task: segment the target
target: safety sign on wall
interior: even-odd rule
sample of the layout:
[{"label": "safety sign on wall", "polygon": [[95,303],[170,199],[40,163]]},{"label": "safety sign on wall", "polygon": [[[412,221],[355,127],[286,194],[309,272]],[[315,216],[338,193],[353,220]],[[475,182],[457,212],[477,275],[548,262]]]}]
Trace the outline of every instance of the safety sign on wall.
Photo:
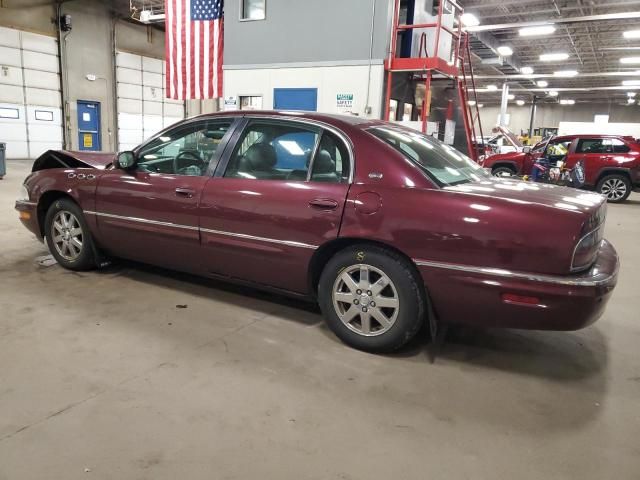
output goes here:
[{"label": "safety sign on wall", "polygon": [[341,109],[352,109],[353,107],[354,94],[346,94],[342,93],[344,94],[337,94],[336,101],[337,99],[337,107]]},{"label": "safety sign on wall", "polygon": [[238,104],[237,97],[233,96],[231,96],[224,99],[224,111],[228,111],[237,110],[238,108]]}]

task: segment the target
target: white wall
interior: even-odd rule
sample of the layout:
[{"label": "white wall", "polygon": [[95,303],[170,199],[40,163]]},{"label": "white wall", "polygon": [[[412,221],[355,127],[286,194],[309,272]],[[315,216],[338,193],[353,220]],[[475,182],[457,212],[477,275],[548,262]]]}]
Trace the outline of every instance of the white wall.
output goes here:
[{"label": "white wall", "polygon": [[375,118],[381,118],[381,113],[384,69],[382,65],[372,65],[371,70],[371,77],[369,105],[372,109],[370,116],[365,114],[367,86],[369,66],[357,65],[355,66],[338,66],[250,69],[228,69],[224,71],[224,97],[254,95],[263,95],[263,109],[273,109],[273,88],[318,88],[318,111],[325,113],[348,113],[338,107],[336,99],[337,94],[354,94],[352,113]]}]

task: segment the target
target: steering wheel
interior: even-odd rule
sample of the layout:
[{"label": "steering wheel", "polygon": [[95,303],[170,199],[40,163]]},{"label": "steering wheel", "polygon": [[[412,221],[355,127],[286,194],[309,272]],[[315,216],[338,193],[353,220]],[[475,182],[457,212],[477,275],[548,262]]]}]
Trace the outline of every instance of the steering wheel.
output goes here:
[{"label": "steering wheel", "polygon": [[200,164],[204,163],[202,159],[198,153],[194,151],[186,150],[179,153],[173,160],[173,170],[174,174],[177,174],[179,169],[179,162],[183,157],[187,157],[189,156],[193,159],[197,160]]}]

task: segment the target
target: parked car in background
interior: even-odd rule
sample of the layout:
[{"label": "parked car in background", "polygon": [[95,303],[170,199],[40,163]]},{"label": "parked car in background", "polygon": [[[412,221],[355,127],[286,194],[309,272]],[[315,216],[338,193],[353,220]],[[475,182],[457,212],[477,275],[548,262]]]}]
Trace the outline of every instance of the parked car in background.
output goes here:
[{"label": "parked car in background", "polygon": [[299,112],[227,112],[191,118],[168,128],[133,150],[110,155],[50,150],[36,160],[16,206],[23,224],[46,243],[59,264],[74,271],[94,268],[104,256],[126,258],[205,276],[248,284],[317,301],[330,328],[346,343],[366,351],[389,351],[401,347],[417,333],[425,321],[530,329],[569,330],[582,328],[599,318],[617,281],[618,258],[613,247],[603,239],[606,205],[601,196],[565,188],[495,178],[455,149],[419,132],[383,121]]},{"label": "parked car in background", "polygon": [[531,149],[526,146],[522,152],[514,152],[487,157],[481,160],[481,165],[490,170],[496,176],[531,175],[534,163],[544,157],[551,162],[564,160],[567,168],[573,168],[577,162],[583,161],[585,169],[585,188],[591,189],[606,196],[608,200],[615,203],[625,201],[633,190],[640,188],[640,143],[632,137],[608,135],[583,135],[555,136],[541,142]]}]

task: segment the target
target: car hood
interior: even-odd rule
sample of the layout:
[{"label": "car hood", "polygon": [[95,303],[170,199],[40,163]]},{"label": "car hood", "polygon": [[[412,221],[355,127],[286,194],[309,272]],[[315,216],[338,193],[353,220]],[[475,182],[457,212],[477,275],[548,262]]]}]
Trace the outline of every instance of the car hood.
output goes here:
[{"label": "car hood", "polygon": [[60,150],[48,150],[35,160],[32,171],[44,170],[54,168],[87,168],[105,169],[115,161],[116,153],[85,152]]},{"label": "car hood", "polygon": [[68,156],[89,166],[94,168],[103,169],[105,168],[114,162],[116,155],[115,153],[86,152],[78,151],[58,151],[57,153]]},{"label": "car hood", "polygon": [[515,208],[518,205],[535,205],[553,209],[579,213],[580,212],[591,214],[599,210],[605,202],[605,198],[598,194],[572,188],[540,183],[501,179],[488,179],[445,188],[448,191],[485,196],[500,201],[513,203]]}]

